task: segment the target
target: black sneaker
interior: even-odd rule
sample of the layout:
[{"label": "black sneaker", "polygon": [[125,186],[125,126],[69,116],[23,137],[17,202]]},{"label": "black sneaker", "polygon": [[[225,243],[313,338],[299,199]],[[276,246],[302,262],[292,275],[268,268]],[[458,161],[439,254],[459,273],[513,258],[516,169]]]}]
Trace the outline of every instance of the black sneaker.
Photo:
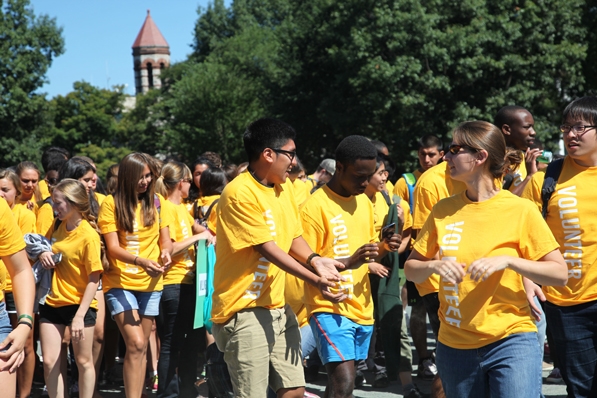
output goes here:
[{"label": "black sneaker", "polygon": [[362,371],[358,370],[356,371],[355,384],[355,388],[359,388],[362,387],[366,379]]}]

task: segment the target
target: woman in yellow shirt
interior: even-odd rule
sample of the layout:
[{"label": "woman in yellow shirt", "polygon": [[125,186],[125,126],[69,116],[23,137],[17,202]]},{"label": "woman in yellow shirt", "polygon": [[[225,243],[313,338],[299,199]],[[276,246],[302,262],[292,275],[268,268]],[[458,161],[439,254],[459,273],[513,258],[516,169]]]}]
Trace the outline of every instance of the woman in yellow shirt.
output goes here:
[{"label": "woman in yellow shirt", "polygon": [[170,236],[173,243],[172,264],[164,274],[164,286],[160,303],[160,315],[157,319],[157,327],[160,340],[160,352],[158,366],[158,397],[169,397],[173,396],[194,398],[196,394],[195,384],[198,354],[201,348],[205,349],[203,328],[193,329],[196,295],[195,256],[194,243],[201,239],[211,239],[211,234],[196,224],[183,203],[183,199],[187,197],[192,183],[192,174],[187,166],[179,162],[168,162],[162,168],[161,174],[156,183],[156,191],[167,199],[164,203],[162,212],[170,212],[174,220],[170,227]]},{"label": "woman in yellow shirt", "polygon": [[[9,169],[0,170],[0,197],[4,198],[10,207],[20,229],[23,234],[30,233],[35,233],[35,215],[24,206],[17,205],[18,197],[21,193],[21,183],[17,174]],[[35,368],[36,360],[34,349],[33,332],[29,334],[25,348],[25,359],[22,365],[18,368],[17,372],[19,396],[27,397],[31,394],[31,390]],[[14,304],[13,287],[9,275],[6,275],[6,280],[4,286],[4,292],[6,300],[7,308],[13,328],[17,326],[18,322],[16,308]],[[0,284],[0,289],[2,289],[2,284]]]},{"label": "woman in yellow shirt", "polygon": [[95,373],[92,352],[94,326],[96,322],[97,302],[94,298],[102,271],[100,238],[95,216],[91,212],[89,198],[85,188],[80,182],[72,179],[65,179],[55,186],[52,194],[53,208],[57,215],[54,225],[47,235],[52,243],[52,251],[41,253],[39,259],[45,269],[54,269],[51,289],[47,296],[44,304],[40,305],[40,335],[46,384],[50,397],[62,397],[66,391],[66,375],[61,372],[61,356],[62,342],[67,326],[73,343],[74,355],[79,372],[79,396],[89,398],[93,397],[95,381]]},{"label": "woman in yellow shirt", "polygon": [[453,131],[453,141],[445,157],[450,177],[465,184],[466,191],[444,199],[436,204],[418,236],[411,254],[405,265],[406,278],[420,284],[433,274],[440,275],[439,298],[440,305],[439,316],[441,324],[438,340],[436,363],[447,397],[479,396],[506,397],[535,397],[541,394],[541,361],[536,329],[523,284],[523,276],[542,285],[564,285],[567,279],[567,269],[554,237],[532,203],[501,189],[500,179],[510,165],[511,153],[507,151],[503,135],[498,128],[485,121],[464,122]]},{"label": "woman in yellow shirt", "polygon": [[141,153],[131,153],[122,159],[119,166],[118,183],[115,195],[106,197],[100,209],[99,226],[105,240],[110,267],[102,279],[106,301],[113,317],[122,333],[126,346],[126,354],[124,360],[124,380],[126,397],[139,398],[144,390],[145,361],[147,346],[154,318],[159,314],[159,303],[163,286],[162,275],[171,264],[170,254],[172,249],[168,228],[172,222],[170,213],[161,211],[164,200],[154,193],[154,183],[159,174],[154,162],[149,155]]}]

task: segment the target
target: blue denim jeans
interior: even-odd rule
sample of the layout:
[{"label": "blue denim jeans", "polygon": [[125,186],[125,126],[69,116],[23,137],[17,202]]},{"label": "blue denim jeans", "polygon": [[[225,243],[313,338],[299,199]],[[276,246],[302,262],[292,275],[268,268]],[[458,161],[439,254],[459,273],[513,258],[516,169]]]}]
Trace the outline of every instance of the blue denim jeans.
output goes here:
[{"label": "blue denim jeans", "polygon": [[551,348],[556,350],[562,376],[566,384],[568,397],[572,398],[581,397],[597,397],[597,301],[588,303],[565,307],[546,302],[544,308],[550,330],[555,342],[555,347]]},{"label": "blue denim jeans", "polygon": [[177,397],[194,398],[198,395],[195,386],[197,371],[197,360],[200,349],[205,349],[205,328],[194,329],[195,297],[196,288],[195,284],[172,284],[164,285],[160,303],[160,313],[156,319],[157,329],[161,344],[158,365],[158,386],[157,397],[164,398],[172,398]]},{"label": "blue denim jeans", "polygon": [[450,398],[481,398],[485,397],[498,398],[509,398],[522,397],[529,398],[541,396],[541,363],[537,341],[537,334],[533,332],[515,334],[496,342],[477,349],[455,349],[438,342],[436,358],[436,363],[446,396]]}]

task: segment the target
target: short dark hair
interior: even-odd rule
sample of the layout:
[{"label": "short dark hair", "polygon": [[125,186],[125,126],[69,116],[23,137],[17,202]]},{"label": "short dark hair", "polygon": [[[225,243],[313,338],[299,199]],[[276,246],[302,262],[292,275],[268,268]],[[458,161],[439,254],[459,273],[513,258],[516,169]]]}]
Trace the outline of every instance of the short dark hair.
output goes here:
[{"label": "short dark hair", "polygon": [[568,117],[571,117],[575,119],[583,119],[592,124],[595,124],[597,121],[597,97],[593,96],[587,96],[580,98],[573,101],[565,108],[562,118],[562,122],[565,122]]},{"label": "short dark hair", "polygon": [[381,153],[384,149],[388,149],[386,145],[386,144],[379,140],[375,139],[370,141],[376,149],[377,151]]},{"label": "short dark hair", "polygon": [[202,173],[200,183],[200,187],[201,195],[203,196],[220,195],[228,182],[227,176],[225,171],[220,168],[214,167],[210,167]]},{"label": "short dark hair", "polygon": [[[385,169],[386,171],[387,169],[388,175],[389,177],[393,176],[394,173],[396,169],[396,167],[395,163],[390,157],[380,153],[379,155],[378,153],[378,160],[384,163]],[[379,164],[377,167],[379,168]]]},{"label": "short dark hair", "polygon": [[442,151],[443,149],[443,143],[440,138],[434,135],[429,135],[424,136],[419,139],[417,143],[418,145],[418,149],[431,148],[436,147],[438,151]]},{"label": "short dark hair", "polygon": [[505,106],[501,108],[495,116],[494,121],[494,125],[498,127],[501,131],[503,124],[511,125],[513,123],[515,114],[520,111],[525,111],[530,113],[526,108],[516,105],[508,105],[510,106]]},{"label": "short dark hair", "polygon": [[65,160],[69,159],[70,155],[66,149],[59,147],[53,146],[49,146],[42,154],[41,163],[44,171],[53,170],[48,168],[49,164],[56,158]]},{"label": "short dark hair", "polygon": [[294,140],[296,136],[296,132],[291,126],[284,122],[276,119],[266,118],[262,118],[250,124],[247,128],[243,135],[243,142],[249,161],[254,161],[258,159],[263,150],[267,148],[278,149],[286,144],[290,140]]},{"label": "short dark hair", "polygon": [[199,156],[201,157],[209,159],[214,166],[220,168],[222,167],[222,160],[219,154],[215,152],[211,151],[207,151],[203,153]]},{"label": "short dark hair", "polygon": [[339,144],[335,153],[336,161],[345,164],[351,164],[360,159],[364,159],[369,160],[377,158],[377,151],[374,145],[365,137],[357,135],[352,135],[344,138]]},{"label": "short dark hair", "polygon": [[68,178],[77,180],[81,178],[90,171],[96,172],[91,164],[87,161],[78,157],[73,158],[65,162],[59,170],[59,179],[62,180]]},{"label": "short dark hair", "polygon": [[67,161],[65,158],[61,157],[55,157],[50,160],[50,161],[46,166],[44,169],[46,173],[50,171],[55,171],[59,172],[63,166]]}]

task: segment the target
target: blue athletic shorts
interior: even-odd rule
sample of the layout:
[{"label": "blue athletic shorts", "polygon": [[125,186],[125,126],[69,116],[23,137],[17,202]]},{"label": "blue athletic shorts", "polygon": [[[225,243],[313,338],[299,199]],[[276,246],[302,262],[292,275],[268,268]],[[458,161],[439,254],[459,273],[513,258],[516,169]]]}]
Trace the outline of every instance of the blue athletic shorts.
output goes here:
[{"label": "blue athletic shorts", "polygon": [[110,310],[112,317],[120,313],[131,310],[137,310],[139,315],[148,316],[157,316],[159,313],[159,306],[162,292],[144,292],[134,291],[117,288],[112,288],[105,293],[105,300]]},{"label": "blue athletic shorts", "polygon": [[366,359],[368,354],[369,346],[373,331],[373,325],[360,325],[345,317],[337,314],[325,313],[314,313],[310,318],[309,322],[315,338],[319,355],[324,365],[330,362],[342,362],[352,360],[357,360]]}]

